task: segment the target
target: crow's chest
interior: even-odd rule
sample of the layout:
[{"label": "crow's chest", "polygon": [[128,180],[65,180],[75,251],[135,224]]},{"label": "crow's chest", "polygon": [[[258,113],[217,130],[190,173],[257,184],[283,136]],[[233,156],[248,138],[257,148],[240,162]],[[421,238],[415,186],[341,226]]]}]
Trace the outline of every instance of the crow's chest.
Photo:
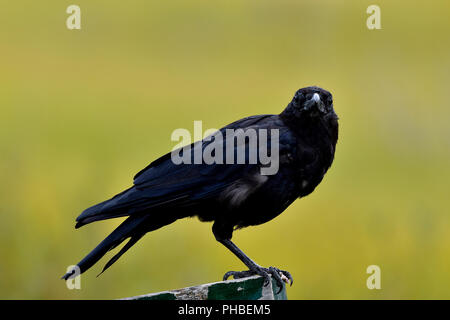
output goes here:
[{"label": "crow's chest", "polygon": [[297,197],[303,197],[311,193],[323,179],[325,174],[331,165],[334,157],[334,147],[330,145],[331,146],[323,146],[320,148],[303,148],[301,151],[297,153],[295,159],[291,154],[292,159],[288,165],[292,173],[292,177],[295,181],[295,189],[297,193]]}]

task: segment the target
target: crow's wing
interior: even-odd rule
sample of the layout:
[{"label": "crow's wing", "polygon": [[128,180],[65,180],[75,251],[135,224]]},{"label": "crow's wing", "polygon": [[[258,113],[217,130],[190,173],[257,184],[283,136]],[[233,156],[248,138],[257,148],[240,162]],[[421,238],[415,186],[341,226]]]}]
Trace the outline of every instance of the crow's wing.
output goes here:
[{"label": "crow's wing", "polygon": [[[134,177],[134,186],[117,195],[111,199],[98,204],[85,210],[77,219],[77,227],[95,221],[145,212],[151,209],[159,208],[188,207],[206,199],[217,197],[228,186],[256,168],[257,164],[235,164],[175,164],[171,158],[170,152],[150,164]],[[235,122],[219,130],[224,133],[226,129],[270,128],[278,121],[278,117],[273,115],[263,115],[245,118]],[[212,141],[206,139],[191,145],[191,150],[200,144],[203,149]],[[248,144],[245,147],[248,152]]]}]

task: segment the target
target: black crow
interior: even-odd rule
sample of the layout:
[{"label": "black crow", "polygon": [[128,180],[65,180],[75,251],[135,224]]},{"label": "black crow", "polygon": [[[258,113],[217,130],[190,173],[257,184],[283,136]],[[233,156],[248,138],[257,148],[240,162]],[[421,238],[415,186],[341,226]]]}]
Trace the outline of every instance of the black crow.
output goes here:
[{"label": "black crow", "polygon": [[[333,160],[338,136],[338,118],[333,108],[333,102],[331,93],[321,88],[313,86],[298,90],[292,100],[281,114],[252,116],[237,121],[219,130],[223,137],[222,146],[226,149],[228,140],[238,138],[224,134],[232,129],[238,131],[277,132],[266,139],[271,159],[276,159],[275,169],[268,173],[261,171],[269,165],[260,161],[231,163],[224,161],[193,163],[184,162],[176,164],[173,160],[173,152],[165,155],[153,162],[135,176],[133,186],[110,199],[86,209],[76,220],[76,228],[95,221],[125,216],[129,217],[123,222],[91,252],[77,264],[81,272],[86,271],[110,250],[129,239],[125,245],[105,266],[102,272],[108,268],[146,233],[160,228],[182,218],[196,216],[202,221],[213,221],[212,230],[216,240],[233,252],[250,270],[240,272],[232,271],[225,273],[224,280],[231,276],[238,278],[257,274],[262,276],[267,284],[270,275],[276,280],[278,285],[282,288],[282,281],[293,283],[290,273],[273,267],[267,268],[261,267],[244,254],[231,240],[233,231],[240,228],[264,223],[274,218],[284,211],[292,202],[311,193],[322,180]],[[215,138],[205,139],[179,151],[179,155],[194,149],[205,151],[220,136],[216,134]],[[244,160],[249,160],[251,154],[259,151],[264,145],[251,144],[248,135],[239,145],[245,149]],[[76,273],[73,269],[62,277],[67,279]],[[221,149],[217,148],[210,155],[215,156]],[[238,145],[230,144],[236,152]],[[228,160],[236,160],[234,153]]]}]

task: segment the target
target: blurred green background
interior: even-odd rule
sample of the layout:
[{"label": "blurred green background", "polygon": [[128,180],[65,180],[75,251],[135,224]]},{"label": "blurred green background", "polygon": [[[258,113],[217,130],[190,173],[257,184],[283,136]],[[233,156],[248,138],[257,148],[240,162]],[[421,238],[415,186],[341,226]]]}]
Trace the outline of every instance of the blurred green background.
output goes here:
[{"label": "blurred green background", "polygon": [[[169,138],[174,128],[193,128],[193,120],[203,120],[204,127],[218,128],[247,115],[281,112],[298,88],[316,84],[332,91],[340,123],[340,135],[334,164],[315,193],[295,203],[271,223],[235,232],[233,239],[251,257],[264,266],[274,265],[291,271],[296,282],[288,291],[289,299],[363,299],[450,298],[449,170],[450,2],[444,0],[428,2],[376,1],[381,8],[382,31],[366,29],[367,8],[373,1],[270,1],[266,0],[170,1],[28,1],[3,1],[0,20],[0,299],[104,299],[117,298],[218,281],[227,270],[241,270],[244,266],[212,237],[211,225],[189,218],[147,235],[107,272],[97,279],[107,257],[82,276],[81,290],[68,290],[60,277],[105,237],[121,220],[99,222],[74,231],[74,219],[83,209],[108,198],[130,185],[134,174],[175,145]],[[74,3],[81,7],[82,30],[66,29],[66,7]],[[366,267],[373,264],[381,266],[381,290],[366,289]]]}]

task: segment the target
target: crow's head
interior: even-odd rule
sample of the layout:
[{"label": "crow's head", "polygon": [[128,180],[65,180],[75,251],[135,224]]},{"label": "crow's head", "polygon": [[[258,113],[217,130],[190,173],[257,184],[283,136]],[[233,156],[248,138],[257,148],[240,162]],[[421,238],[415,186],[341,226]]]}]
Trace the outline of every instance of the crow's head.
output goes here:
[{"label": "crow's head", "polygon": [[314,138],[321,132],[332,139],[336,143],[338,135],[338,118],[333,107],[333,99],[331,93],[319,87],[312,86],[300,89],[295,94],[292,100],[280,115],[280,118],[289,126],[298,132]]},{"label": "crow's head", "polygon": [[334,115],[333,102],[332,94],[329,92],[319,87],[314,86],[310,87],[306,87],[301,89],[296,92],[289,106],[292,110],[290,110],[295,116],[300,117],[308,116],[313,117],[317,117],[329,115]]}]

